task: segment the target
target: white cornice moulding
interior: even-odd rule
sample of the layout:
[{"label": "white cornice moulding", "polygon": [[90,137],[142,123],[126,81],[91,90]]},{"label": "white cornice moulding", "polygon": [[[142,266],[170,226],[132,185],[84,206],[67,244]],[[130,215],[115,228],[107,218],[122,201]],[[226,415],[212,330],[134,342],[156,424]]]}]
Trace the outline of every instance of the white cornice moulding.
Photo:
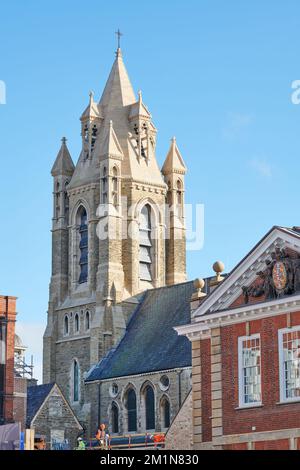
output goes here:
[{"label": "white cornice moulding", "polygon": [[286,298],[257,304],[244,305],[241,307],[220,312],[216,312],[200,317],[193,323],[183,326],[176,327],[174,328],[179,335],[186,336],[192,341],[193,341],[210,337],[210,330],[214,328],[231,325],[247,321],[251,321],[294,312],[300,311],[300,294]]}]

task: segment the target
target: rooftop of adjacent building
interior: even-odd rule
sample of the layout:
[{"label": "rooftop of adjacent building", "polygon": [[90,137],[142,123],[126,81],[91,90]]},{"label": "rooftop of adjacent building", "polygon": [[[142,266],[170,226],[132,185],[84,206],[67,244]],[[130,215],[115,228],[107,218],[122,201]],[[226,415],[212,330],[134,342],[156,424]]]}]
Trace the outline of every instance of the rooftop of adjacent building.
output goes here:
[{"label": "rooftop of adjacent building", "polygon": [[[188,324],[191,320],[191,300],[198,287],[194,280],[182,283],[158,288],[146,291],[141,298],[139,303],[129,321],[124,335],[118,345],[113,349],[95,366],[91,369],[86,379],[87,382],[167,370],[187,367],[191,367],[191,342],[185,337],[179,336],[174,329],[175,326]],[[212,278],[206,278],[202,289],[203,293],[210,293]]]}]

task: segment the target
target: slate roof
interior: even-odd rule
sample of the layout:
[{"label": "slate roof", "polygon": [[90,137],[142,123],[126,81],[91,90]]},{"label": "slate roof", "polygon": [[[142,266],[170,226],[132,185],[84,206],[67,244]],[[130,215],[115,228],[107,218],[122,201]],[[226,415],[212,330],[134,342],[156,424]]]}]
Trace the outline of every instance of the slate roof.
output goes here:
[{"label": "slate roof", "polygon": [[56,383],[51,383],[47,384],[39,385],[28,387],[27,392],[27,414],[26,425],[29,426],[34,417],[54,386]]},{"label": "slate roof", "polygon": [[190,323],[190,300],[195,289],[192,281],[160,288],[147,291],[130,319],[124,336],[117,347],[113,350],[92,369],[87,377],[86,382],[139,374],[191,366],[191,343],[186,337],[178,335],[174,327]]}]

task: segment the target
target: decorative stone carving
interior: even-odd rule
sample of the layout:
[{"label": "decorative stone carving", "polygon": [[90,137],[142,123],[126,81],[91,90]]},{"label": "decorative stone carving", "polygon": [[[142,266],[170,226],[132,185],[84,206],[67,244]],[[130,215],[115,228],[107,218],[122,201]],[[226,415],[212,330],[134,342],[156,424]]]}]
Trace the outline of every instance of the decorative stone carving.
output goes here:
[{"label": "decorative stone carving", "polygon": [[260,278],[260,282],[258,282],[253,286],[242,288],[244,296],[245,304],[249,303],[250,299],[264,296],[265,300],[269,300],[281,298],[287,295],[291,295],[300,292],[300,255],[296,253],[293,257],[286,249],[276,248],[274,252],[271,253],[271,259],[267,259],[265,262],[265,270],[257,272],[257,276]]}]

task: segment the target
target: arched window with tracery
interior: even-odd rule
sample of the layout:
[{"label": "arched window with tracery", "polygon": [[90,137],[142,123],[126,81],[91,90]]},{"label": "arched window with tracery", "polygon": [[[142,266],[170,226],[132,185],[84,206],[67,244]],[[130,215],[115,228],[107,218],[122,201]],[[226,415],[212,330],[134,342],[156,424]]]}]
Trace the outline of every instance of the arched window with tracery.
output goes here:
[{"label": "arched window with tracery", "polygon": [[152,255],[151,250],[152,246],[151,231],[151,209],[150,205],[146,204],[141,211],[139,225],[139,276],[141,280],[148,281],[152,282]]},{"label": "arched window with tracery", "polygon": [[153,386],[147,385],[144,391],[145,406],[146,418],[146,430],[154,430],[155,428],[155,406],[154,391],[152,387]]},{"label": "arched window with tracery", "polygon": [[80,238],[79,245],[80,257],[79,262],[80,268],[79,283],[83,283],[87,282],[88,278],[88,229],[87,212],[82,206],[79,210],[79,232]]},{"label": "arched window with tracery", "polygon": [[111,416],[112,432],[114,433],[118,433],[119,431],[119,409],[116,403],[114,402],[113,401],[111,408]]},{"label": "arched window with tracery", "polygon": [[127,414],[128,428],[128,432],[133,432],[137,431],[137,413],[136,394],[134,388],[130,388],[127,393]]},{"label": "arched window with tracery", "polygon": [[78,402],[79,400],[79,365],[76,359],[73,362],[73,402]]}]

